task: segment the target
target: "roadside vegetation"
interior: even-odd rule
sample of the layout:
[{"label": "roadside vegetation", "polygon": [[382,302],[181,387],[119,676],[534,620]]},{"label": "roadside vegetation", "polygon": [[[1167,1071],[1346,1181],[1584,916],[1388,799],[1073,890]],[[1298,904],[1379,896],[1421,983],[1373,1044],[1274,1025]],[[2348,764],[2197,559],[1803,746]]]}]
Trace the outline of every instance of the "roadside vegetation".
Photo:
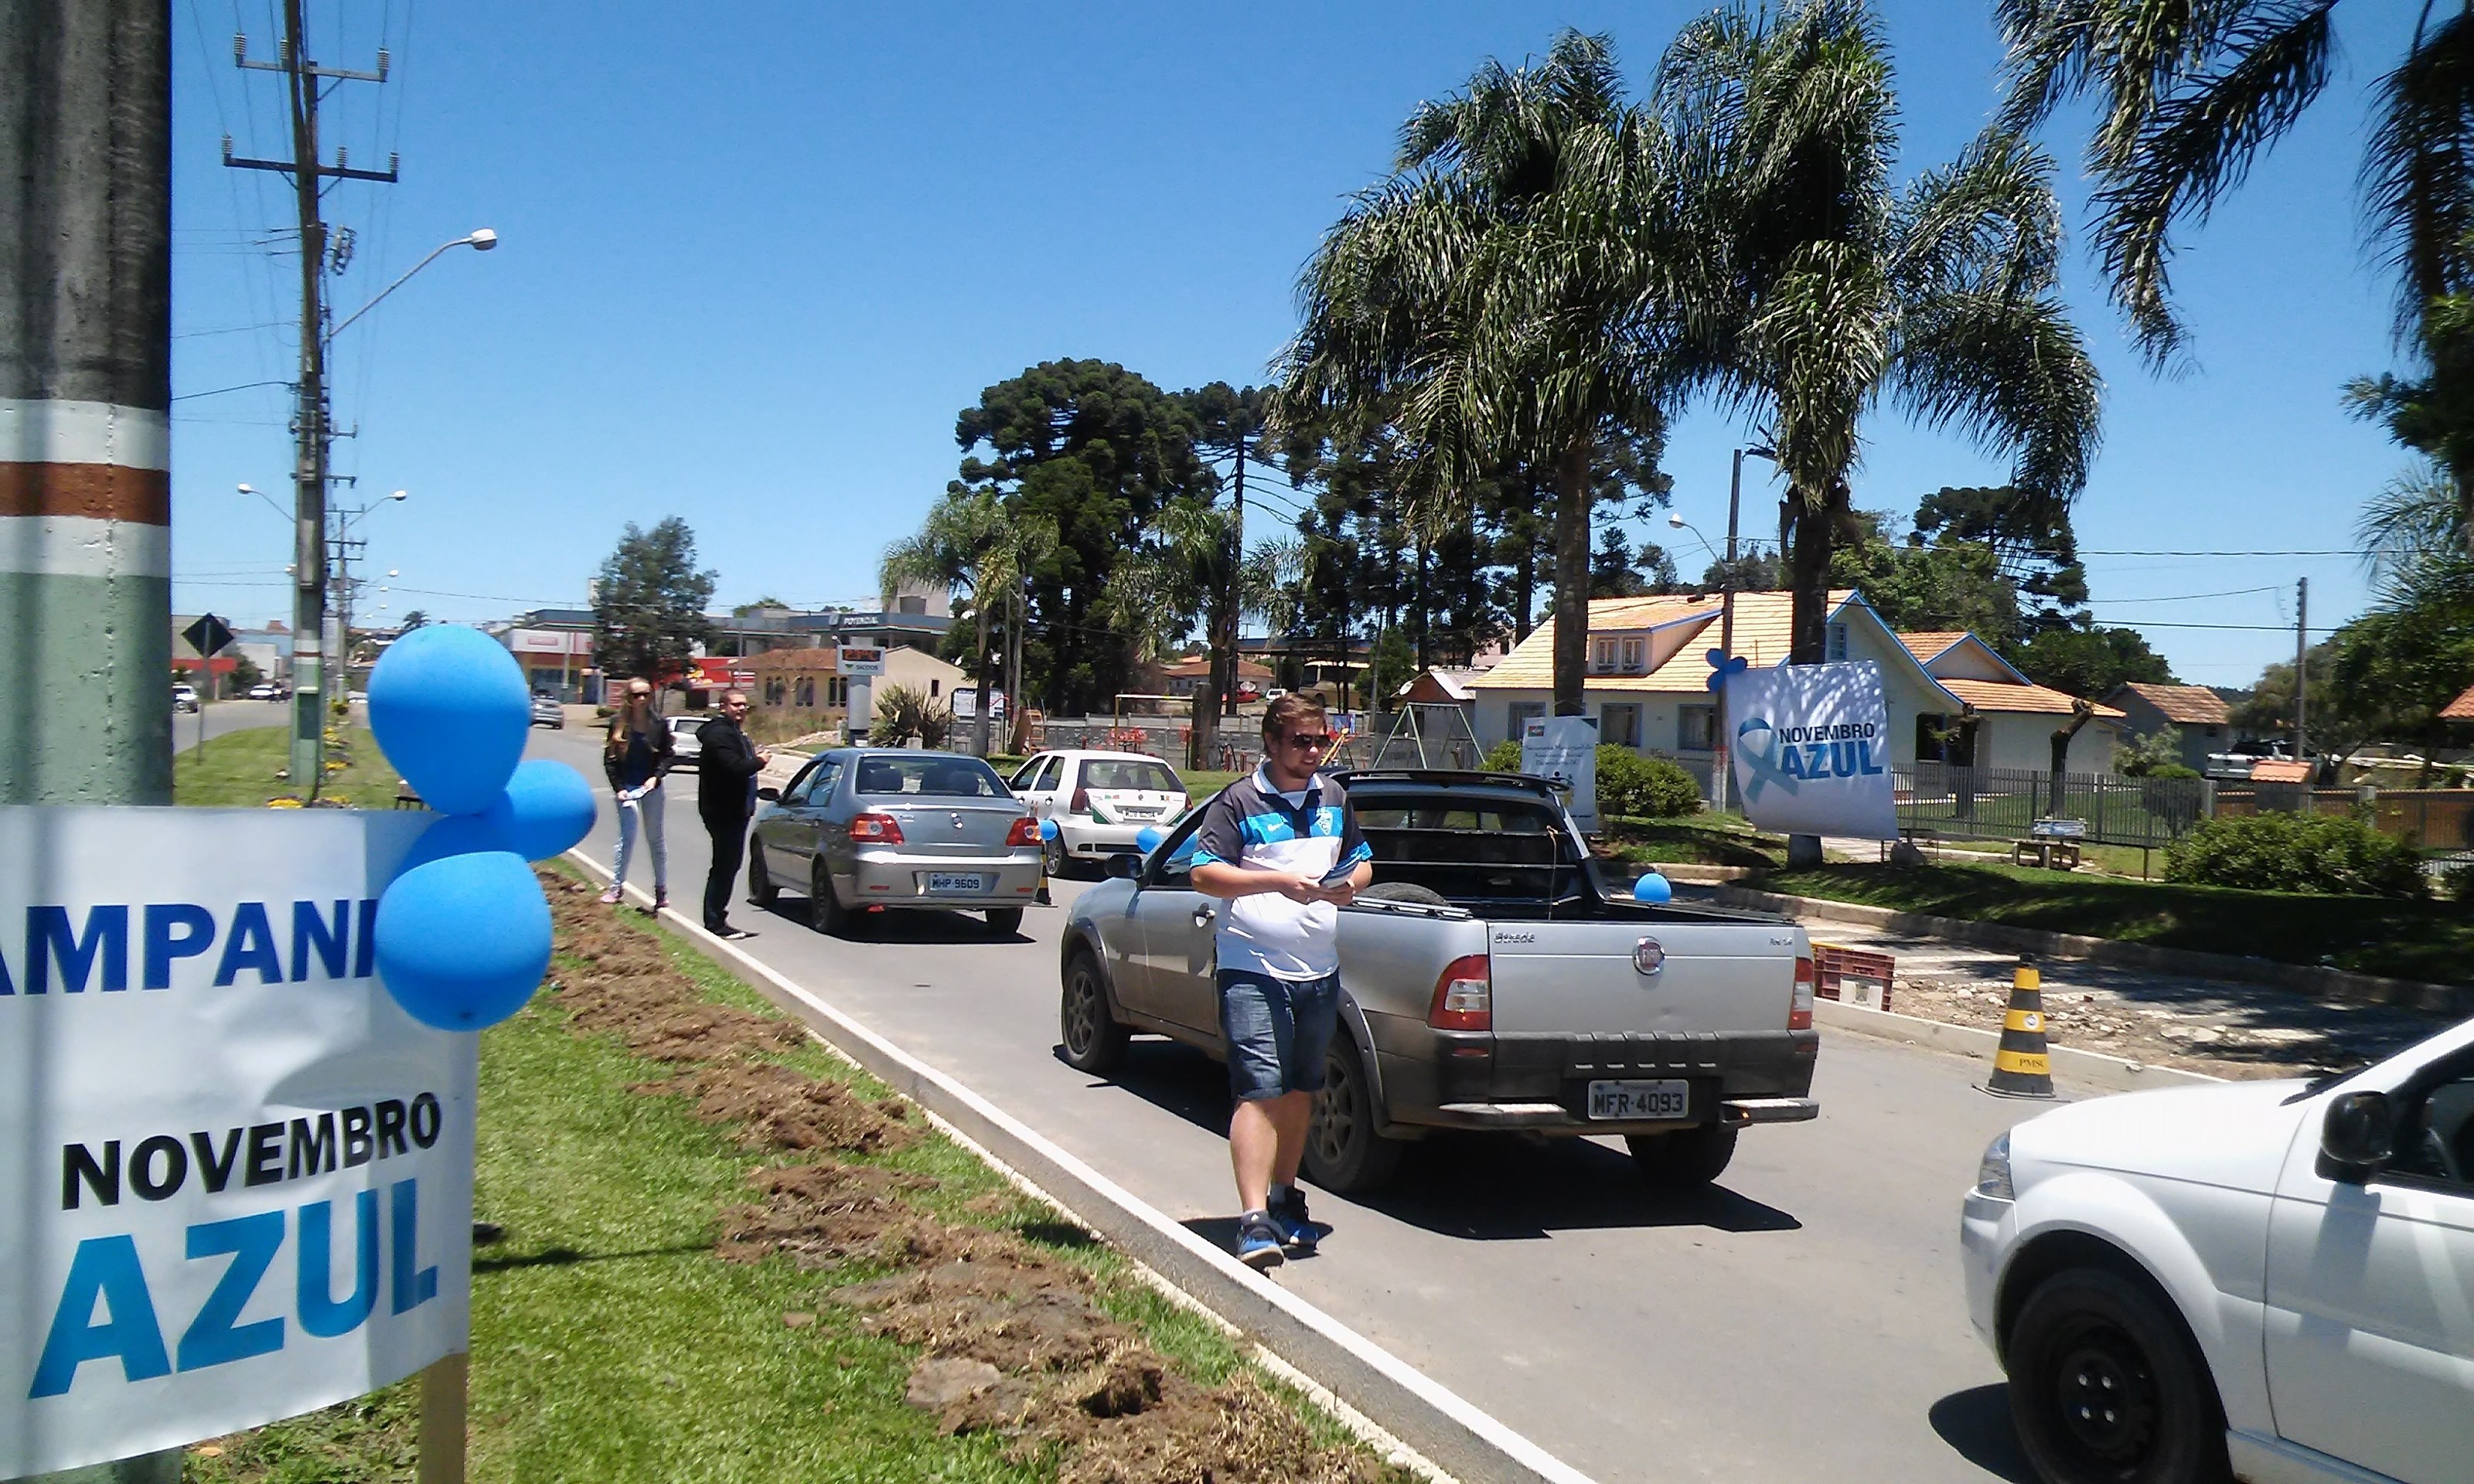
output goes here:
[{"label": "roadside vegetation", "polygon": [[[1245,1361],[1224,1332],[1135,1279],[1124,1260],[1052,1209],[1028,1197],[663,929],[592,905],[593,887],[569,872],[545,872],[559,936],[549,985],[526,1010],[483,1035],[476,1213],[505,1235],[475,1254],[470,1472],[477,1480],[1057,1479],[1378,1481],[1398,1473]],[[388,1392],[192,1449],[183,1477],[204,1484],[411,1479],[412,1383]]]},{"label": "roadside vegetation", "polygon": [[[174,760],[174,798],[177,804],[206,806],[263,806],[276,800],[297,798],[292,783],[279,776],[288,769],[289,728],[276,726],[240,730],[176,753]],[[321,795],[326,800],[364,808],[393,807],[400,779],[366,728],[349,725],[330,732],[327,756],[330,768]]]},{"label": "roadside vegetation", "polygon": [[1991,864],[1942,864],[1907,867],[1843,862],[1810,870],[1774,873],[1749,884],[1765,891],[1867,904],[1903,911],[2434,982],[2463,983],[2474,971],[2474,914],[2447,902],[2155,883]]}]

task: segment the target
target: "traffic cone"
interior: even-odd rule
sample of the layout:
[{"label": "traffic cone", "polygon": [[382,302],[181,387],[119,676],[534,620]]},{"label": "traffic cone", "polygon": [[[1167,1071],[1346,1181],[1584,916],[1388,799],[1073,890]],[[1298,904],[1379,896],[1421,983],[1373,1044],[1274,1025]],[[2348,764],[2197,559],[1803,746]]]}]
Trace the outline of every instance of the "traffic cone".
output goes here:
[{"label": "traffic cone", "polygon": [[2024,956],[2015,969],[2013,987],[1995,1061],[1995,1067],[1983,1089],[2000,1096],[2050,1099],[2056,1095],[2050,1074],[2039,970]]}]

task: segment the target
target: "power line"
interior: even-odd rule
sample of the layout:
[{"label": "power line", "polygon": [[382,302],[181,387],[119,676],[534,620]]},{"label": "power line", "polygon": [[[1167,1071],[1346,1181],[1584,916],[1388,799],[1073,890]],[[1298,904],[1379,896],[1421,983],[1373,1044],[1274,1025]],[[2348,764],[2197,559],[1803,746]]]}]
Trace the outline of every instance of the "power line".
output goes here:
[{"label": "power line", "polygon": [[2118,550],[2082,550],[2077,554],[2082,557],[2253,558],[2331,557],[2360,557],[2379,554],[2377,549],[2222,550],[2219,551],[2195,550],[2122,549]]},{"label": "power line", "polygon": [[2087,599],[2087,606],[2118,606],[2133,604],[2193,601],[2263,593],[2283,593],[2283,584],[2209,593],[2164,596],[2098,599]]}]

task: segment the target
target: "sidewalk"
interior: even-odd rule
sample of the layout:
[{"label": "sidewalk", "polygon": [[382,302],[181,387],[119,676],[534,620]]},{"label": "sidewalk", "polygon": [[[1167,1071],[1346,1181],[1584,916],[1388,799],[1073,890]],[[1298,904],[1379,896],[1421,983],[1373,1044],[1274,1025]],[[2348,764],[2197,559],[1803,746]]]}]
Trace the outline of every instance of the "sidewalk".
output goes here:
[{"label": "sidewalk", "polygon": [[[2309,1075],[2357,1065],[2432,1034],[2451,1022],[2387,1006],[2317,1001],[2289,991],[2167,972],[2049,958],[2038,963],[2050,1039],[2057,1043],[2155,1065],[2234,1078]],[[2017,955],[1843,922],[1814,920],[1806,923],[1813,941],[1891,953],[1897,962],[1889,1007],[1896,1013],[1983,1028],[2000,1028],[2010,991]]]}]

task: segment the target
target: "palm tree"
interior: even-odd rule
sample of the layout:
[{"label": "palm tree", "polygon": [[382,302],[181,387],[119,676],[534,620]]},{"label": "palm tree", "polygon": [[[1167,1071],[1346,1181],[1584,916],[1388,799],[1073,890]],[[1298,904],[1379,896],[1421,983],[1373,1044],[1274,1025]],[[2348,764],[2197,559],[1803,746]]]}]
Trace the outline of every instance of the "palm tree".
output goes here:
[{"label": "palm tree", "polygon": [[[2150,362],[2163,367],[2186,351],[2189,335],[2171,306],[2168,267],[2176,227],[2201,221],[2322,95],[2331,73],[2336,0],[2244,0],[2160,5],[2148,0],[2000,0],[2011,84],[2004,120],[2019,130],[2043,122],[2063,102],[2095,92],[2103,110],[2085,153],[2095,181],[2095,241],[2115,299]],[[2398,338],[2452,387],[2443,411],[2456,443],[2474,441],[2462,348],[2453,369],[2438,349],[2451,299],[2474,289],[2474,6],[2422,2],[2404,58],[2376,84],[2360,179],[2371,245],[2395,272]],[[2474,552],[2474,467],[2447,460],[2463,539]],[[2437,440],[2427,422],[2420,440],[2397,428],[2398,441],[2430,454]],[[2453,331],[2462,344],[2462,303]]]},{"label": "palm tree", "polygon": [[[1404,125],[1394,177],[1363,194],[1326,236],[1300,278],[1302,327],[1281,355],[1275,411],[1282,424],[1390,427],[1419,457],[1410,484],[1413,499],[1457,505],[1483,477],[1507,466],[1552,468],[1557,495],[1554,542],[1557,612],[1587,613],[1592,449],[1609,435],[1655,425],[1667,392],[1654,299],[1643,288],[1644,247],[1664,169],[1661,134],[1625,102],[1608,39],[1564,32],[1541,63],[1513,70],[1490,60],[1456,96],[1420,106]],[[1559,715],[1582,711],[1587,621],[1559,623],[1554,643],[1554,699]]]},{"label": "palm tree", "polygon": [[1794,663],[1826,658],[1827,586],[1833,544],[1853,531],[1849,478],[1860,457],[1862,420],[1886,401],[1928,428],[1953,428],[1979,446],[2014,458],[2011,483],[2030,498],[2069,499],[2081,489],[2097,443],[2100,381],[2056,293],[2059,217],[2048,157],[2014,134],[1988,129],[1952,161],[1894,189],[1890,180],[1900,133],[1891,62],[1878,23],[1862,0],[1808,0],[1780,12],[1720,11],[1685,28],[1664,57],[1652,103],[1674,138],[1678,208],[1695,242],[1666,277],[1678,304],[1677,371],[1761,427],[1788,487]]},{"label": "palm tree", "polygon": [[989,490],[954,486],[932,510],[917,532],[887,546],[880,562],[880,590],[890,594],[909,583],[941,586],[961,597],[975,624],[978,704],[974,726],[976,750],[983,756],[990,751],[992,656],[990,623],[999,603],[1006,605],[1011,657],[1006,668],[1009,714],[1020,729],[1019,653],[1022,575],[1036,566],[1056,543],[1054,522],[1021,514]]}]

